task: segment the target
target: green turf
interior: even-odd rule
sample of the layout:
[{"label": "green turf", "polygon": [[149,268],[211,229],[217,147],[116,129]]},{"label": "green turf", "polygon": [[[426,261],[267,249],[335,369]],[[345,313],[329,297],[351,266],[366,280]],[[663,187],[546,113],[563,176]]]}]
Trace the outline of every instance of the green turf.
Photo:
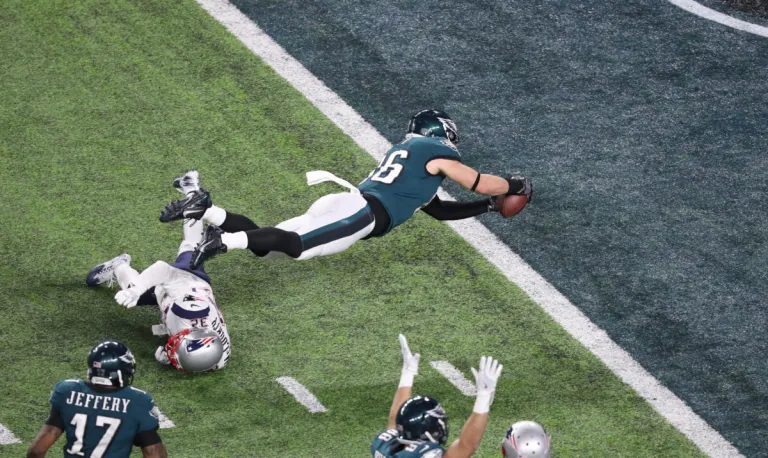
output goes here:
[{"label": "green turf", "polygon": [[[157,313],[148,309],[124,310],[112,302],[114,291],[85,289],[82,278],[93,265],[127,250],[140,270],[157,259],[172,260],[181,236],[180,226],[159,224],[157,213],[175,194],[170,187],[172,176],[188,167],[198,167],[217,204],[246,213],[261,224],[273,224],[302,212],[317,196],[341,189],[330,184],[307,188],[303,172],[323,168],[353,181],[363,178],[375,162],[193,2],[172,0],[56,2],[13,0],[0,4],[0,226],[0,319],[0,421],[28,444],[47,415],[47,395],[57,380],[82,375],[86,352],[97,340],[110,335],[128,342],[140,362],[136,386],[149,391],[178,428],[161,431],[172,456],[366,457],[372,436],[384,426],[401,367],[396,335],[403,331],[423,360],[415,390],[441,398],[451,418],[453,440],[474,404],[428,366],[428,360],[448,360],[468,375],[481,354],[493,354],[505,364],[486,436],[478,456],[495,456],[506,426],[521,418],[544,422],[554,437],[555,456],[699,456],[696,448],[555,324],[536,305],[444,225],[419,215],[386,238],[362,243],[339,256],[303,262],[261,260],[239,251],[212,261],[208,267],[233,340],[233,358],[227,370],[204,376],[186,376],[155,364],[152,354],[159,342],[150,335]],[[330,411],[312,416],[273,381],[281,375],[293,376],[309,388]],[[25,446],[0,446],[1,456],[21,456]]]}]

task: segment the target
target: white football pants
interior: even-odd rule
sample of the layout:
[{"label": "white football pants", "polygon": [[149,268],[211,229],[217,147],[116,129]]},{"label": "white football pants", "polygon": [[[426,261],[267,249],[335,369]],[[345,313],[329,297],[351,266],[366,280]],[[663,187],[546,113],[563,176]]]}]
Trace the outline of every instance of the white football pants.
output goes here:
[{"label": "white football pants", "polygon": [[[323,196],[314,203],[305,214],[280,223],[276,227],[280,229],[297,233],[301,236],[304,250],[298,260],[306,260],[318,256],[327,256],[344,251],[356,242],[367,236],[374,228],[374,218],[366,200],[357,192],[345,192]],[[271,258],[283,253],[271,252],[267,256]]]}]

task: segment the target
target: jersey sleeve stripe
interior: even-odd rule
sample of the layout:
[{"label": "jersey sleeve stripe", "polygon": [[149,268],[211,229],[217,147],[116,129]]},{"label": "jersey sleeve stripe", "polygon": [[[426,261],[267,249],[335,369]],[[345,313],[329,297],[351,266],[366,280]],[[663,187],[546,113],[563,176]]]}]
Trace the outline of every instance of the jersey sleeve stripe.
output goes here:
[{"label": "jersey sleeve stripe", "polygon": [[185,309],[174,303],[171,308],[171,312],[177,316],[184,319],[198,319],[207,317],[209,314],[210,308],[206,306],[204,309],[194,311]]}]

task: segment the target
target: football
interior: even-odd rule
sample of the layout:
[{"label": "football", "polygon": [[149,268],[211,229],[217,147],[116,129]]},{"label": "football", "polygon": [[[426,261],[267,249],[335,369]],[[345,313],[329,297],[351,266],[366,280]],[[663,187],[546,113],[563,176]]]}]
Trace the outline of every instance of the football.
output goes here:
[{"label": "football", "polygon": [[508,218],[517,214],[523,210],[527,204],[528,198],[522,195],[501,195],[496,198],[496,202],[500,213],[504,218]]}]

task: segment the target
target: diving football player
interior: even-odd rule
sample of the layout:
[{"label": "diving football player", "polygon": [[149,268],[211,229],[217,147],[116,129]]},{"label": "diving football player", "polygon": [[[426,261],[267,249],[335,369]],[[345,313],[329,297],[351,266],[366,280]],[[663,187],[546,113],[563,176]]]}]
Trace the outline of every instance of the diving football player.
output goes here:
[{"label": "diving football player", "polygon": [[136,364],[133,355],[121,341],[105,340],[92,349],[88,357],[87,380],[73,379],[60,381],[53,389],[50,399],[51,408],[49,417],[29,448],[26,457],[31,458],[42,458],[62,434],[66,431],[65,458],[85,457],[92,458],[128,458],[134,445],[140,447],[145,458],[167,458],[166,450],[158,433],[159,423],[159,413],[151,396],[145,392],[131,386],[136,368]]},{"label": "diving football player", "polygon": [[465,424],[458,439],[453,442],[447,450],[444,447],[448,438],[448,417],[439,402],[432,398],[419,395],[412,396],[413,381],[418,372],[420,354],[412,354],[405,338],[401,333],[399,337],[403,362],[400,382],[390,410],[388,429],[379,432],[371,445],[371,453],[374,458],[469,458],[478,448],[488,422],[488,415],[493,399],[497,382],[503,366],[491,357],[481,357],[479,370],[472,369],[477,384],[477,394],[473,412]]},{"label": "diving football player", "polygon": [[456,125],[444,111],[424,110],[413,116],[409,123],[405,139],[391,148],[376,169],[357,187],[327,172],[317,171],[307,173],[309,185],[331,181],[347,188],[349,192],[326,195],[315,202],[305,214],[271,227],[262,228],[245,216],[228,212],[212,204],[210,194],[204,189],[193,190],[184,198],[170,203],[161,213],[160,221],[167,222],[182,219],[203,219],[209,223],[202,241],[193,254],[190,267],[194,268],[213,256],[231,249],[249,249],[258,256],[281,253],[300,260],[342,252],[359,240],[383,236],[409,219],[416,211],[421,210],[438,220],[453,220],[473,217],[489,211],[499,211],[492,197],[469,202],[444,202],[435,195],[446,177],[471,191],[488,196],[509,195],[522,195],[530,198],[533,192],[531,179],[519,176],[506,178],[480,173],[465,165],[457,148],[459,137]]},{"label": "diving football player", "polygon": [[[184,239],[179,247],[178,256],[172,265],[159,260],[139,274],[130,264],[132,258],[126,253],[93,268],[85,280],[88,286],[111,285],[117,282],[122,289],[115,295],[116,302],[128,308],[140,305],[158,306],[161,313],[162,324],[152,326],[153,334],[160,336],[169,335],[166,346],[157,348],[155,356],[160,363],[172,365],[181,371],[198,372],[221,369],[228,363],[231,355],[231,343],[226,324],[215,300],[209,278],[202,266],[193,269],[189,267],[193,251],[202,238],[202,221],[188,220],[183,225]],[[174,186],[183,194],[197,188],[197,180],[192,180],[189,174],[174,181]]]}]

